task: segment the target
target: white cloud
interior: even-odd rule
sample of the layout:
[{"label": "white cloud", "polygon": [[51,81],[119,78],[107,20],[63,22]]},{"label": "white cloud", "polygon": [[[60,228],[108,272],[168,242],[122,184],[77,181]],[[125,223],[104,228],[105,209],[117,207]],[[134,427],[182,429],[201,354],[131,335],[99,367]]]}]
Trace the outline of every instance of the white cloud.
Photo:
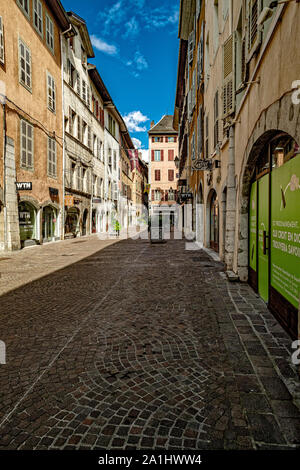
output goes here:
[{"label": "white cloud", "polygon": [[149,150],[143,149],[141,149],[138,151],[142,153],[142,158],[145,162],[149,162]]},{"label": "white cloud", "polygon": [[162,7],[154,9],[149,13],[145,17],[145,24],[147,29],[151,29],[160,28],[178,23],[179,17],[179,11],[177,7],[170,13],[166,7],[162,6]]},{"label": "white cloud", "polygon": [[135,147],[135,148],[140,149],[142,148],[142,141],[136,138],[133,138],[131,139]]},{"label": "white cloud", "polygon": [[148,68],[148,64],[144,56],[138,51],[135,53],[134,60],[134,61],[136,65],[137,70],[142,71],[140,70],[144,70]]},{"label": "white cloud", "polygon": [[135,17],[132,18],[132,19],[128,21],[125,25],[126,30],[124,35],[122,36],[125,38],[135,37],[139,33],[140,29],[139,24]]},{"label": "white cloud", "polygon": [[146,126],[140,125],[148,121],[149,119],[148,117],[143,115],[140,111],[133,111],[124,116],[123,117],[124,120],[127,126],[129,132],[146,132],[147,129]]},{"label": "white cloud", "polygon": [[108,43],[104,41],[100,38],[95,35],[91,35],[91,40],[92,44],[96,49],[109,55],[117,55],[118,51],[116,46]]}]

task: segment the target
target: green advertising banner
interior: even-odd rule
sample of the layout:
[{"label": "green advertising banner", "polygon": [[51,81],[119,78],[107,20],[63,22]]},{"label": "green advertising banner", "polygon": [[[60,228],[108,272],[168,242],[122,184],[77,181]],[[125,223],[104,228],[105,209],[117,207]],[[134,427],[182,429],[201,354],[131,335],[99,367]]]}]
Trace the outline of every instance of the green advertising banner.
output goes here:
[{"label": "green advertising banner", "polygon": [[269,250],[267,249],[264,253],[264,237],[267,246],[267,238],[269,234],[269,175],[267,174],[258,181],[258,232],[259,236],[258,243],[258,290],[260,295],[265,302],[268,302],[269,292],[269,260],[268,256]]},{"label": "green advertising banner", "polygon": [[299,304],[300,286],[300,187],[299,183],[300,177],[300,154],[280,167],[272,171],[271,220],[271,285],[286,299],[295,307],[298,309]]},{"label": "green advertising banner", "polygon": [[251,268],[256,272],[257,266],[257,256],[256,258],[257,250],[257,182],[254,182],[251,188],[249,206],[250,204],[249,213],[249,224],[250,228],[249,241],[249,263]]}]

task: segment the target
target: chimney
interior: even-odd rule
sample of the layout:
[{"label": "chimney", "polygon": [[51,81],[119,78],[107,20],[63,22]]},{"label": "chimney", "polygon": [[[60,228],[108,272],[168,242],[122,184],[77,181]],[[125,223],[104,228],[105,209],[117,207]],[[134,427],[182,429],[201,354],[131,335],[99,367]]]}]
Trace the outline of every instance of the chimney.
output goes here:
[{"label": "chimney", "polygon": [[154,121],[151,121],[150,128],[154,127],[155,123]]}]

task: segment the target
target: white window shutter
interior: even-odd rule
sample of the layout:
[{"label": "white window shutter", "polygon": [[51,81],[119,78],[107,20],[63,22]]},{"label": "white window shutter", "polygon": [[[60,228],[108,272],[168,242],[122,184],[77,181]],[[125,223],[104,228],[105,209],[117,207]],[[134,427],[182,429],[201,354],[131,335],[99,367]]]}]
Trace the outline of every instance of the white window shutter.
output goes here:
[{"label": "white window shutter", "polygon": [[249,0],[248,27],[248,61],[256,51],[260,45],[262,41],[262,32],[259,27],[257,22],[260,14],[262,10],[262,0]]},{"label": "white window shutter", "polygon": [[192,31],[189,36],[188,41],[188,63],[191,64],[193,60],[194,44],[194,40],[195,36],[194,31]]}]

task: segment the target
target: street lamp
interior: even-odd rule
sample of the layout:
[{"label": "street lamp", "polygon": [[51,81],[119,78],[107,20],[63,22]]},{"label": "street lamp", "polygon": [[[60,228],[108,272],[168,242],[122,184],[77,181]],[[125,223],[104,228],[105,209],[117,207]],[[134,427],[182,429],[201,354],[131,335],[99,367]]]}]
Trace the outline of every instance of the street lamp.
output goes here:
[{"label": "street lamp", "polygon": [[177,155],[176,158],[174,160],[176,168],[177,169],[179,169],[179,165],[180,161]]}]

